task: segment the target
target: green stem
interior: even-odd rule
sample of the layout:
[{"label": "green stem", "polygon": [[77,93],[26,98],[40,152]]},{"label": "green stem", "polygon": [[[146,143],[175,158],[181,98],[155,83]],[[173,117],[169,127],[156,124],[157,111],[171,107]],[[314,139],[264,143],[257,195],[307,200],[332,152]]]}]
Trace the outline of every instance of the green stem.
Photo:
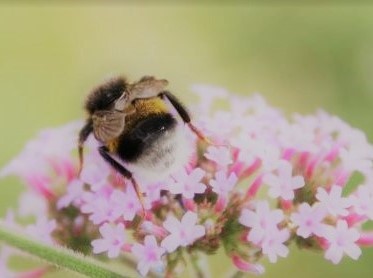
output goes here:
[{"label": "green stem", "polygon": [[35,241],[29,239],[23,236],[18,232],[13,229],[5,227],[4,224],[0,223],[0,241],[1,241],[11,246],[19,249],[27,253],[37,257],[45,261],[58,267],[64,268],[89,277],[100,278],[112,277],[113,278],[126,277],[109,269],[99,261],[89,258],[63,247],[51,246]]},{"label": "green stem", "polygon": [[198,259],[199,259],[197,254],[192,252],[188,253],[190,254],[191,263],[195,272],[195,276],[199,278],[204,278],[205,276],[204,272],[203,272],[198,263]]}]

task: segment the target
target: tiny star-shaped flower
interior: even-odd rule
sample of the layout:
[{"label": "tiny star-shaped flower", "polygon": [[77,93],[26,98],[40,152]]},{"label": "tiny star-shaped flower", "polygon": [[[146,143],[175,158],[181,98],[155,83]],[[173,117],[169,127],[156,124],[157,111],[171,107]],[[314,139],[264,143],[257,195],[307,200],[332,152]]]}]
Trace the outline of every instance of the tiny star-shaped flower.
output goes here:
[{"label": "tiny star-shaped flower", "polygon": [[138,260],[137,268],[141,275],[144,276],[148,273],[151,268],[154,268],[158,270],[165,268],[161,258],[165,252],[164,248],[158,246],[156,239],[154,235],[147,235],[144,240],[144,244],[135,243],[131,250],[133,254]]},{"label": "tiny star-shaped flower", "polygon": [[353,259],[357,260],[361,254],[361,250],[356,242],[360,237],[359,232],[354,228],[349,228],[346,221],[342,220],[338,220],[336,227],[329,226],[324,234],[324,238],[328,241],[329,245],[325,253],[325,258],[331,261],[335,264],[338,264],[341,260],[344,253]]},{"label": "tiny star-shaped flower", "polygon": [[181,194],[187,199],[192,199],[196,193],[202,193],[206,190],[206,185],[200,182],[205,175],[205,171],[200,168],[195,168],[188,174],[185,169],[183,169],[174,175],[173,174],[174,181],[170,181],[168,188],[171,193],[176,194]]},{"label": "tiny star-shaped flower", "polygon": [[285,200],[290,200],[294,199],[294,190],[303,187],[305,184],[303,176],[297,176],[293,177],[292,172],[292,167],[290,163],[283,160],[279,163],[279,167],[277,169],[277,174],[270,173],[264,176],[264,181],[269,187],[269,193],[268,191],[269,197],[276,198],[280,197]]},{"label": "tiny star-shaped flower", "polygon": [[205,227],[201,225],[196,225],[198,218],[197,214],[193,212],[189,211],[184,215],[180,221],[170,214],[164,222],[163,226],[170,234],[165,238],[161,241],[161,246],[166,249],[169,253],[174,251],[180,246],[184,247],[189,245],[193,243],[197,239],[205,235]]},{"label": "tiny star-shaped flower", "polygon": [[104,222],[113,222],[120,217],[120,213],[111,202],[110,197],[111,195],[106,192],[101,192],[99,191],[94,193],[90,192],[84,193],[82,198],[84,203],[81,207],[81,212],[89,214],[89,219],[95,224],[100,224]]},{"label": "tiny star-shaped flower", "polygon": [[371,220],[373,220],[373,191],[367,186],[360,186],[357,190],[355,194],[352,196],[350,198],[354,211],[359,215],[368,217]]},{"label": "tiny star-shaped flower", "polygon": [[238,178],[235,173],[231,173],[228,177],[225,171],[220,171],[215,174],[215,178],[209,181],[212,188],[212,191],[220,195],[227,196],[227,195],[233,188],[237,182]]},{"label": "tiny star-shaped flower", "polygon": [[243,209],[239,218],[239,223],[251,229],[248,235],[247,240],[252,242],[258,244],[270,234],[274,231],[277,231],[277,226],[280,222],[284,220],[284,215],[282,211],[278,209],[274,210],[271,210],[268,202],[264,201],[259,201],[256,205],[256,210],[255,212],[248,209]]},{"label": "tiny star-shaped flower", "polygon": [[322,235],[325,229],[326,225],[322,223],[322,222],[326,215],[326,211],[317,203],[311,207],[308,203],[303,203],[298,207],[298,211],[291,214],[291,220],[298,228],[296,234],[304,238],[307,238],[313,234],[320,236]]},{"label": "tiny star-shaped flower", "polygon": [[204,156],[208,159],[215,162],[216,164],[222,168],[225,168],[232,163],[232,159],[230,150],[226,147],[222,146],[217,147],[213,146],[208,146],[207,151]]},{"label": "tiny star-shaped flower", "polygon": [[110,197],[110,203],[114,212],[111,214],[115,215],[122,216],[124,220],[131,221],[133,220],[136,214],[140,209],[141,211],[141,205],[135,192],[132,186],[128,187],[127,186],[126,192],[125,192],[118,190],[114,190]]},{"label": "tiny star-shaped flower", "polygon": [[125,229],[124,224],[120,223],[116,225],[105,223],[99,229],[100,233],[102,237],[101,239],[97,239],[92,241],[93,251],[96,254],[104,252],[108,252],[108,258],[115,258],[119,256],[120,252],[126,241]]},{"label": "tiny star-shaped flower", "polygon": [[341,186],[333,185],[328,193],[324,188],[320,187],[317,190],[316,197],[318,201],[319,199],[321,206],[323,206],[327,211],[327,212],[333,216],[347,216],[349,212],[348,212],[347,208],[349,208],[352,204],[350,199],[348,198],[342,197],[342,190]]},{"label": "tiny star-shaped flower", "polygon": [[273,263],[277,262],[277,258],[278,256],[282,257],[286,257],[288,255],[289,251],[288,247],[283,243],[288,240],[290,236],[290,234],[289,230],[285,229],[280,230],[276,229],[272,229],[271,231],[263,241],[261,244],[263,254],[267,255],[269,259],[270,262]]},{"label": "tiny star-shaped flower", "polygon": [[56,220],[50,220],[45,216],[39,216],[35,224],[32,224],[26,227],[26,233],[31,236],[44,242],[48,244],[53,244],[54,242],[53,237],[52,239],[51,233],[56,229],[57,225]]},{"label": "tiny star-shaped flower", "polygon": [[71,204],[75,201],[81,199],[81,197],[84,192],[84,184],[81,180],[75,179],[68,184],[67,191],[67,193],[58,199],[57,204],[57,208],[60,209],[68,207]]}]

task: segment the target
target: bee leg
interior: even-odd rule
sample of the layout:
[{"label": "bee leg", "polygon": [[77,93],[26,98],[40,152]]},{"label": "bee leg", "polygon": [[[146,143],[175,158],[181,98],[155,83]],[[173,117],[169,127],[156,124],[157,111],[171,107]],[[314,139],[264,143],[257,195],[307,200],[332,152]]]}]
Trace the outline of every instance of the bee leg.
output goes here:
[{"label": "bee leg", "polygon": [[102,146],[98,148],[100,154],[106,162],[108,162],[112,167],[126,178],[130,180],[132,184],[142,207],[143,217],[145,217],[145,214],[144,199],[139,187],[136,181],[133,177],[132,173],[120,164],[114,159],[111,156],[107,147],[106,146]]},{"label": "bee leg", "polygon": [[80,131],[79,134],[78,144],[79,160],[78,176],[80,176],[83,166],[84,161],[83,150],[84,143],[87,139],[89,135],[93,132],[93,124],[92,120],[88,120],[87,122]]},{"label": "bee leg", "polygon": [[189,127],[193,133],[195,133],[198,138],[209,144],[214,145],[215,145],[212,141],[201,132],[197,127],[192,124],[191,119],[189,113],[182,103],[171,93],[168,91],[163,91],[160,95],[161,97],[165,96],[176,110],[182,119]]}]

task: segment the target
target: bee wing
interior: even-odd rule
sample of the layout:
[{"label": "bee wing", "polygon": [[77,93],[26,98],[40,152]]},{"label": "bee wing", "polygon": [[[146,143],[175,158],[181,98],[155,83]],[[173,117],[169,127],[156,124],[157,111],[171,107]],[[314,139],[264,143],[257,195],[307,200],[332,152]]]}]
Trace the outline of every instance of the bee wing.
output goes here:
[{"label": "bee wing", "polygon": [[168,85],[168,81],[164,79],[158,80],[154,78],[150,77],[145,79],[141,79],[138,83],[133,84],[131,90],[131,94],[133,99],[140,98],[149,98],[157,96],[160,92],[164,90],[164,88]]},{"label": "bee wing", "polygon": [[99,141],[106,142],[116,138],[121,134],[124,128],[125,124],[125,113],[117,111],[96,111],[92,117],[93,123],[93,131],[95,136]]}]

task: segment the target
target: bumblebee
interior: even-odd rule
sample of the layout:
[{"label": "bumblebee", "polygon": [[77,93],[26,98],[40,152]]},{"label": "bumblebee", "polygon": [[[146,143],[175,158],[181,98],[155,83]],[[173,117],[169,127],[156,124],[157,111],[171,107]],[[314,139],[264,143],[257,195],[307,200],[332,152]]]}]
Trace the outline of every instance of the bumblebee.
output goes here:
[{"label": "bumblebee", "polygon": [[90,92],[85,103],[85,110],[89,113],[85,124],[80,131],[78,145],[80,165],[79,174],[83,166],[83,144],[92,132],[100,144],[98,150],[103,159],[127,179],[131,180],[139,200],[143,206],[142,194],[133,174],[147,178],[165,176],[186,162],[188,158],[185,136],[182,131],[178,119],[172,111],[172,106],[184,123],[202,140],[210,142],[191,122],[190,114],[177,97],[165,89],[169,82],[164,79],[157,79],[151,76],[145,76],[138,81],[131,84],[123,77],[114,78],[97,87]]}]

